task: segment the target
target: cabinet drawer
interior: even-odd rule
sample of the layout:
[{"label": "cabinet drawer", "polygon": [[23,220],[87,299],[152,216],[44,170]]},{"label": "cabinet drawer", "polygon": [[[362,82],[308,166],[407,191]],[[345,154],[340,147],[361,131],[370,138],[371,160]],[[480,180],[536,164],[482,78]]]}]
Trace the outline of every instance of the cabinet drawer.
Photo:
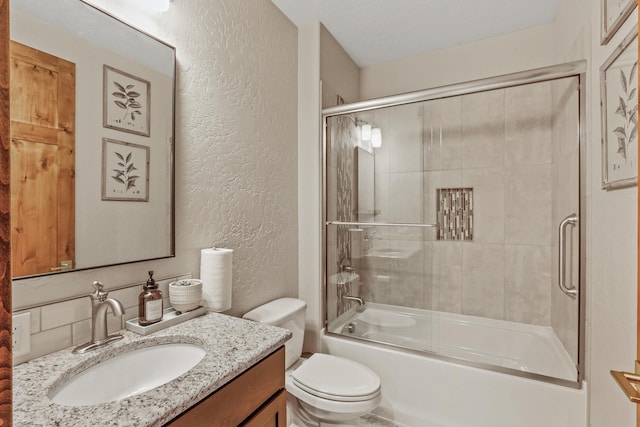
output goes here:
[{"label": "cabinet drawer", "polygon": [[218,427],[227,426],[237,426],[258,409],[274,395],[284,388],[285,363],[284,358],[284,347],[281,348],[212,394],[168,424],[173,427],[214,426]]},{"label": "cabinet drawer", "polygon": [[286,420],[286,413],[287,395],[286,391],[282,390],[268,403],[240,427],[287,427]]}]

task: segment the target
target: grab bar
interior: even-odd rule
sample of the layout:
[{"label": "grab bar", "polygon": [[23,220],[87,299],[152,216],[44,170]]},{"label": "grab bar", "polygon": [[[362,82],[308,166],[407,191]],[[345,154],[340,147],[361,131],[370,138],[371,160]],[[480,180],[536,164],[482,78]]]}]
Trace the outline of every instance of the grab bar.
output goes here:
[{"label": "grab bar", "polygon": [[568,215],[564,220],[562,220],[559,226],[559,256],[558,283],[561,291],[566,295],[572,298],[575,298],[577,294],[577,290],[574,288],[567,288],[565,281],[566,256],[565,252],[565,238],[566,228],[569,224],[574,225],[579,221],[575,213]]},{"label": "grab bar", "polygon": [[368,222],[355,222],[333,221],[327,221],[325,225],[333,225],[356,226],[372,226],[409,227],[420,227],[424,228],[437,227],[437,224],[406,223],[384,223],[374,222],[376,223]]}]

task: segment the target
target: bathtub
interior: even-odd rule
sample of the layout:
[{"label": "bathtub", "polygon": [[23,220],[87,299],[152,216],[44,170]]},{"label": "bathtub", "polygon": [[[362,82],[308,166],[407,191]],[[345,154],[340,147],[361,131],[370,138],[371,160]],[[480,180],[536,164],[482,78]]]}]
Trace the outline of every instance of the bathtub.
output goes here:
[{"label": "bathtub", "polygon": [[[554,377],[569,384],[576,381],[575,366],[551,329],[462,315],[367,303],[363,312],[357,313],[353,309],[336,319],[322,335],[323,351],[358,361],[378,373],[382,382],[383,400],[375,414],[412,427],[583,427],[587,425],[587,410],[586,383],[580,389],[538,380]],[[494,371],[466,364],[456,363],[456,359],[464,359],[478,366],[493,365]],[[539,377],[535,379],[506,373],[535,372]],[[414,350],[443,353],[448,359],[437,358]],[[389,343],[382,346],[362,339]]]}]

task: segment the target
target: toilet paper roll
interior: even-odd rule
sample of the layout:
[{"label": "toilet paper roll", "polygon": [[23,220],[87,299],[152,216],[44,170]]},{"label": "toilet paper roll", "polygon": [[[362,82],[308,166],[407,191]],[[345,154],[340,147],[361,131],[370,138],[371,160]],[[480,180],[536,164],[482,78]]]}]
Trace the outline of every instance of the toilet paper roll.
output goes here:
[{"label": "toilet paper roll", "polygon": [[233,250],[221,248],[208,248],[201,250],[200,281],[203,280],[203,304],[209,311],[222,312],[230,309],[232,304],[232,260]]}]

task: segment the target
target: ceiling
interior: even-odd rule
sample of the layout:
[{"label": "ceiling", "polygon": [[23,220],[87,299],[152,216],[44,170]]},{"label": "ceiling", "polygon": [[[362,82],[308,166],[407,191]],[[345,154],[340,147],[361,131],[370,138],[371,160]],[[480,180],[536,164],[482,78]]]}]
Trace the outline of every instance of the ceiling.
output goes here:
[{"label": "ceiling", "polygon": [[397,59],[419,53],[453,46],[503,34],[551,22],[555,15],[560,0],[275,0],[271,0],[298,27],[317,21],[322,22],[355,62],[361,67]]}]

